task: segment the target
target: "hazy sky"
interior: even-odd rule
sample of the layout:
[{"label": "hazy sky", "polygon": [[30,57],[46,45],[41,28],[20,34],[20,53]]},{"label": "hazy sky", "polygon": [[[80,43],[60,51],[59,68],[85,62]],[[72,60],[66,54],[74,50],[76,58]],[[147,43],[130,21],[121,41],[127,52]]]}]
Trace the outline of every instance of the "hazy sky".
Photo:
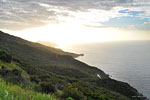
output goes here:
[{"label": "hazy sky", "polygon": [[6,32],[10,32],[10,33],[24,38],[32,41],[43,40],[47,41],[48,40],[55,42],[59,44],[75,43],[86,42],[107,41],[120,40],[137,40],[150,39],[150,0],[0,0],[0,29]]}]

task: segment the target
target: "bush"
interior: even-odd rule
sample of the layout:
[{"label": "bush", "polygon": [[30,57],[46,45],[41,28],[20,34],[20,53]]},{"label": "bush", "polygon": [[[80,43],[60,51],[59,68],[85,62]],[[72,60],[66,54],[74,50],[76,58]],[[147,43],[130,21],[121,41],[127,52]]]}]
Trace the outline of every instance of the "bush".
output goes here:
[{"label": "bush", "polygon": [[12,73],[17,76],[21,76],[21,71],[17,70],[19,69],[14,69],[13,68]]},{"label": "bush", "polygon": [[65,86],[64,85],[63,90],[64,94],[63,97],[66,98],[70,97],[76,100],[86,100],[86,98],[81,91],[77,90],[79,89],[74,87],[70,84],[69,84]]},{"label": "bush", "polygon": [[65,99],[67,100],[75,100],[73,98],[69,97],[67,98]]},{"label": "bush", "polygon": [[20,87],[16,85],[9,84],[8,82],[8,84],[4,83],[6,82],[0,79],[0,100],[58,100],[52,95],[48,94],[44,94],[36,92],[29,88],[25,88],[23,89]]},{"label": "bush", "polygon": [[56,92],[55,95],[57,97],[62,97],[63,95],[63,91],[60,90]]},{"label": "bush", "polygon": [[10,63],[12,60],[12,56],[7,54],[7,53],[1,50],[0,51],[0,59],[3,61]]},{"label": "bush", "polygon": [[108,99],[107,95],[103,94],[102,95],[98,94],[93,94],[94,100],[108,100]]},{"label": "bush", "polygon": [[37,83],[41,82],[40,81],[40,80],[37,75],[32,75],[30,78],[31,81]]},{"label": "bush", "polygon": [[43,92],[48,93],[57,91],[55,89],[55,87],[52,83],[48,82],[41,82],[40,85],[42,88]]}]

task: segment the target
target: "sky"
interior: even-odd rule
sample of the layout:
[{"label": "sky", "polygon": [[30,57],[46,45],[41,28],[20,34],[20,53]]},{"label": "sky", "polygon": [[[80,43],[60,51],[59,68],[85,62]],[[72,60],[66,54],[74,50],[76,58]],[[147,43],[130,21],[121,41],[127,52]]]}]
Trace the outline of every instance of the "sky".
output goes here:
[{"label": "sky", "polygon": [[0,30],[23,38],[32,41],[39,41],[37,40],[46,41],[51,41],[61,45],[74,43],[97,42],[113,41],[128,40],[150,40],[150,0],[0,0]]}]

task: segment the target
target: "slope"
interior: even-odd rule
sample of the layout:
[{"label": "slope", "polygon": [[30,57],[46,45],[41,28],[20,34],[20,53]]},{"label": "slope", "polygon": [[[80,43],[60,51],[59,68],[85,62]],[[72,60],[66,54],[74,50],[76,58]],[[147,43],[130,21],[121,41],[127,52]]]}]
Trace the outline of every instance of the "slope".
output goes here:
[{"label": "slope", "polygon": [[[17,85],[22,84],[26,86],[31,86],[34,88],[36,85],[35,91],[38,91],[46,93],[53,93],[57,95],[60,99],[60,100],[64,100],[65,98],[70,97],[76,100],[130,100],[128,99],[135,100],[144,100],[144,98],[132,98],[132,96],[141,96],[136,89],[135,89],[128,84],[123,82],[117,81],[110,78],[101,70],[74,59],[73,57],[60,50],[53,48],[48,47],[35,43],[27,41],[17,37],[6,34],[7,33],[0,32],[0,50],[0,59],[2,64],[0,65],[1,71],[0,76],[8,81],[13,80],[10,82],[17,84]],[[102,77],[101,79],[97,77],[98,73]]]},{"label": "slope", "polygon": [[[95,76],[100,73],[103,78],[107,78],[107,75],[102,71],[94,67],[91,67],[81,62],[76,60],[72,57],[71,58],[70,53],[63,52],[62,50],[49,47],[36,43],[31,42],[24,40],[20,38],[9,35],[2,32],[0,32],[0,48],[6,51],[17,58],[20,59],[27,64],[43,69],[48,70],[55,73],[65,75],[69,75],[74,74],[71,72],[80,72],[77,74],[75,73],[74,75],[79,78],[79,77],[83,78],[92,76],[96,77]],[[59,73],[65,68],[64,73],[63,72]]]}]

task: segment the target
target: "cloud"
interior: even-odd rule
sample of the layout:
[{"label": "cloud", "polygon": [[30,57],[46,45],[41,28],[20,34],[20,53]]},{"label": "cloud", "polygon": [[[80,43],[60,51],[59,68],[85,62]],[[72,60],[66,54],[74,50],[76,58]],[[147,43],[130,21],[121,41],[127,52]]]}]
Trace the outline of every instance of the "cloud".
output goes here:
[{"label": "cloud", "polygon": [[[69,22],[74,22],[82,24],[91,25],[95,24],[96,26],[97,24],[101,25],[101,22],[108,21],[113,18],[125,16],[129,16],[133,15],[138,12],[136,11],[141,11],[145,13],[140,13],[136,16],[142,17],[140,18],[145,17],[149,18],[150,16],[150,1],[148,0],[0,0],[0,28],[3,29],[17,30],[35,27],[39,27],[48,24],[56,23]],[[120,13],[118,12],[122,10],[127,9],[131,12],[129,13]]]},{"label": "cloud", "polygon": [[14,29],[20,29],[36,27],[46,24],[45,21],[50,19],[52,23],[56,21],[55,17],[56,18],[55,12],[45,10],[45,8],[40,6],[38,3],[34,2],[24,2],[20,0],[8,1],[4,0],[6,1],[0,1],[0,28],[12,29],[16,30]]},{"label": "cloud", "polygon": [[150,22],[144,22],[144,24],[150,24]]}]

